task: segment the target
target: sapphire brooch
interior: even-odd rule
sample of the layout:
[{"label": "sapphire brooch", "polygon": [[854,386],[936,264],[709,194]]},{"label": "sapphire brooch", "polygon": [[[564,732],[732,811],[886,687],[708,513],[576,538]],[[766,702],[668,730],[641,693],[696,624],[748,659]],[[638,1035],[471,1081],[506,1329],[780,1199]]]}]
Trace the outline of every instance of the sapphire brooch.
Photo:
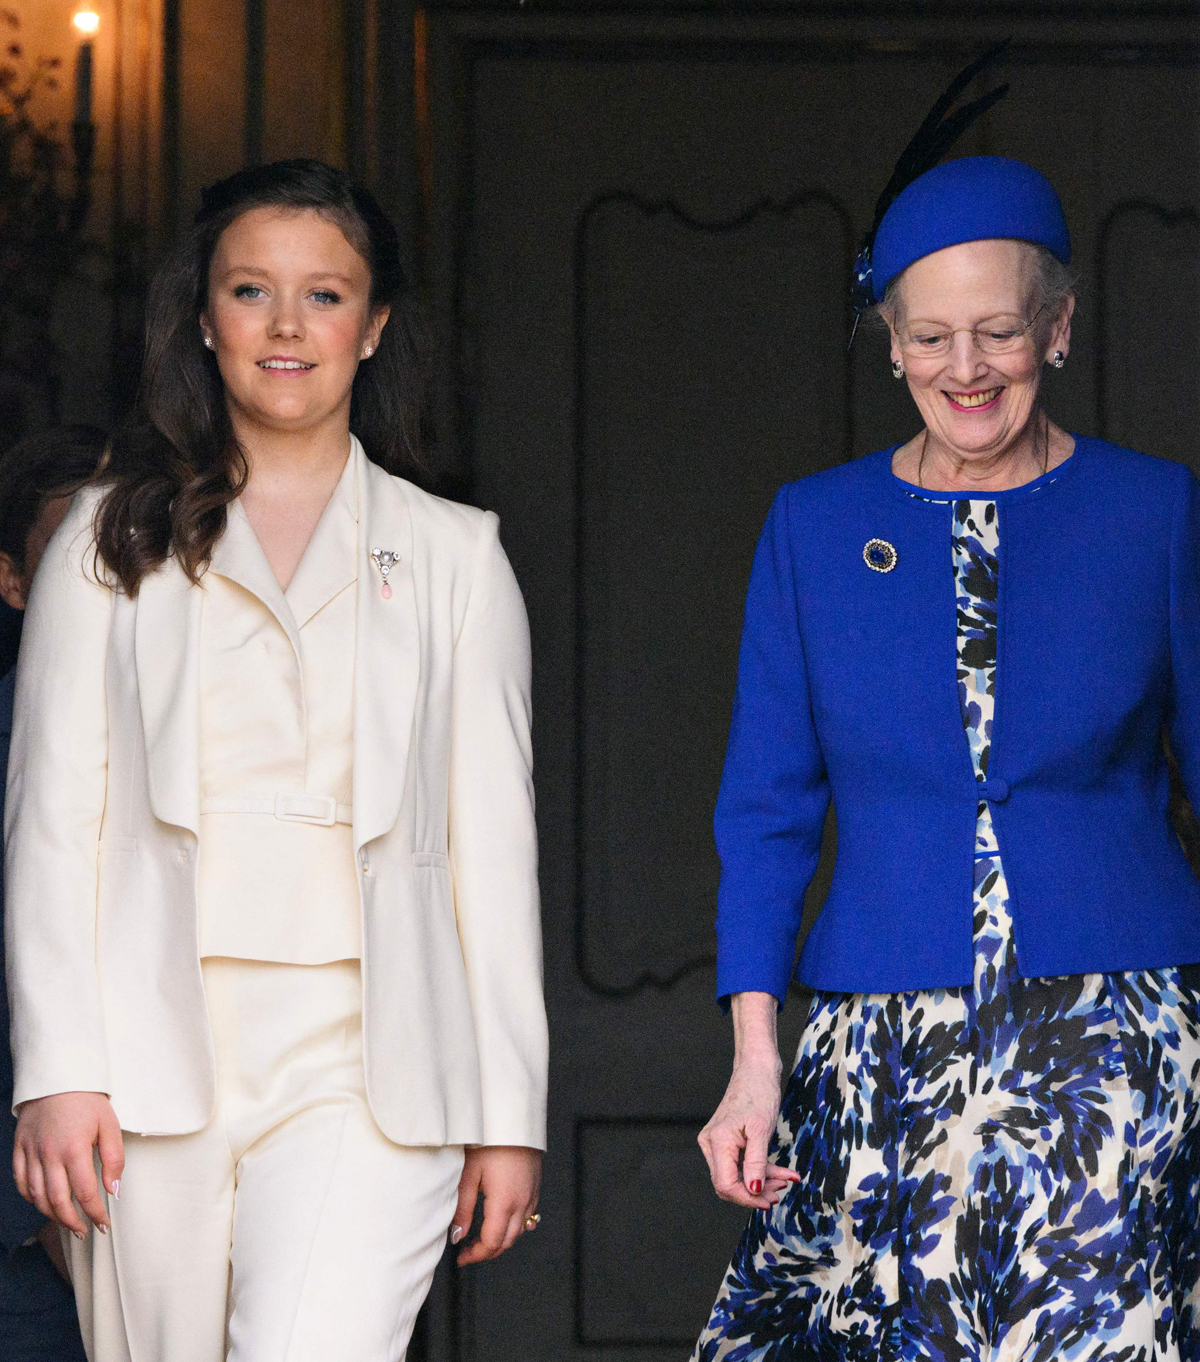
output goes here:
[{"label": "sapphire brooch", "polygon": [[895,547],[887,541],[879,538],[872,538],[866,544],[863,550],[863,559],[867,566],[873,570],[882,573],[888,573],[895,568],[897,561],[897,553]]}]

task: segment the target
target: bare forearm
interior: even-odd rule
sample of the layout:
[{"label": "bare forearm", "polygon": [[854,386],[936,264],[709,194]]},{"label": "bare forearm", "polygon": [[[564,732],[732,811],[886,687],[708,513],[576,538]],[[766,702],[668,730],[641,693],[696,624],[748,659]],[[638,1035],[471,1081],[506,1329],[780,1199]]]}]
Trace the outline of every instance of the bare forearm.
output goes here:
[{"label": "bare forearm", "polygon": [[772,994],[763,992],[744,992],[731,995],[731,1010],[734,1028],[735,1050],[734,1067],[772,1068],[778,1073],[781,1069],[777,1037],[778,1002]]},{"label": "bare forearm", "polygon": [[769,1147],[779,1110],[781,1069],[776,1028],[778,1005],[774,995],[762,992],[744,992],[732,995],[731,1004],[735,1037],[734,1069],[721,1104],[699,1137],[716,1191],[723,1198],[755,1209],[767,1209],[777,1203],[788,1183],[796,1180],[796,1173],[768,1161]]}]

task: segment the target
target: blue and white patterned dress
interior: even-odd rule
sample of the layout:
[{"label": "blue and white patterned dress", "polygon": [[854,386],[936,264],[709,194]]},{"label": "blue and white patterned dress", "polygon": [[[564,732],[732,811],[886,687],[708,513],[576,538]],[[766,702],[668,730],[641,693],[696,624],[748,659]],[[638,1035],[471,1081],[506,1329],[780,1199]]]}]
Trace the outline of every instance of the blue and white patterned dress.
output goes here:
[{"label": "blue and white patterned dress", "polygon": [[[890,995],[816,994],[779,1116],[772,1158],[803,1175],[771,1212],[754,1212],[693,1355],[697,1362],[925,1362],[1200,1362],[1200,998],[1190,969],[1026,980],[1018,972],[1005,877],[987,803],[979,803],[974,904],[974,987]],[[986,779],[995,688],[1000,510],[991,500],[954,501],[952,547],[957,593],[959,694],[977,779]]]}]

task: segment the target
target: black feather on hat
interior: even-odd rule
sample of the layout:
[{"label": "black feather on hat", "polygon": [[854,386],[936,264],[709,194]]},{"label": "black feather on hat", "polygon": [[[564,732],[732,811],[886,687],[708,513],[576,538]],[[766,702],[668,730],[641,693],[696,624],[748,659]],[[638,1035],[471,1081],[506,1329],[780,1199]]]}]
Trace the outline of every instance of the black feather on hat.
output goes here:
[{"label": "black feather on hat", "polygon": [[974,78],[1003,55],[1011,43],[1011,37],[991,46],[957,75],[938,98],[897,161],[890,179],[877,201],[871,227],[865,236],[854,264],[850,298],[856,317],[850,340],[851,345],[863,314],[875,303],[871,254],[876,233],[889,207],[905,188],[940,162],[967,128],[1009,92],[1007,83],[953,112],[948,113],[955,101]]}]

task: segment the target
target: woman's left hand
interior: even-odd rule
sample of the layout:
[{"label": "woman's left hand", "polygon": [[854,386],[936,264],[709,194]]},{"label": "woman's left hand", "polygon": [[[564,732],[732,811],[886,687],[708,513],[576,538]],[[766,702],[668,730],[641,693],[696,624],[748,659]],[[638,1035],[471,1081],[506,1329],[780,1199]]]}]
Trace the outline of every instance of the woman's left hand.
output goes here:
[{"label": "woman's left hand", "polygon": [[520,1146],[491,1146],[467,1148],[450,1239],[455,1245],[469,1232],[479,1194],[484,1197],[484,1217],[479,1236],[458,1254],[459,1266],[496,1258],[510,1247],[527,1229],[526,1222],[536,1214],[540,1188],[542,1151]]}]

